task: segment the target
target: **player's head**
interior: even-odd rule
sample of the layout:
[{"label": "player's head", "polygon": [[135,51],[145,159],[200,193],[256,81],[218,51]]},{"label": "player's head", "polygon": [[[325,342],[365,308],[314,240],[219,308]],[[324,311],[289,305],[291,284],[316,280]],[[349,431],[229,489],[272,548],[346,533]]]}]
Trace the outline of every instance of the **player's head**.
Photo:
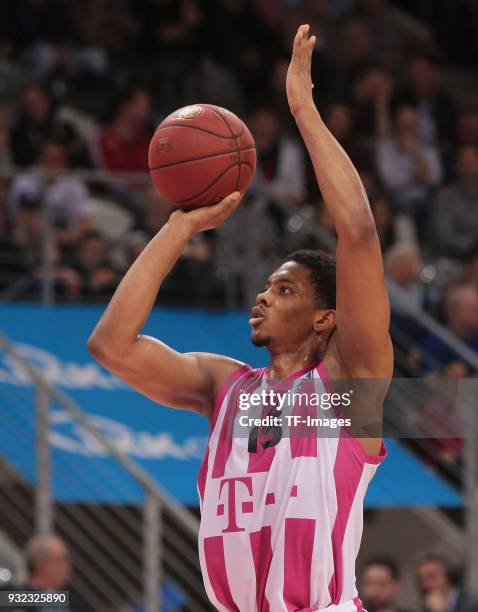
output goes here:
[{"label": "player's head", "polygon": [[307,345],[313,350],[325,342],[335,328],[336,282],[335,257],[320,251],[302,250],[289,254],[280,267],[271,274],[266,281],[264,291],[257,296],[251,319],[252,331],[251,341],[257,346],[264,346],[273,353],[291,352]]},{"label": "player's head", "polygon": [[391,559],[387,557],[379,557],[368,560],[362,568],[360,575],[360,589],[361,597],[367,610],[374,611],[393,608],[395,599],[398,593],[400,586],[400,574],[397,564]]}]

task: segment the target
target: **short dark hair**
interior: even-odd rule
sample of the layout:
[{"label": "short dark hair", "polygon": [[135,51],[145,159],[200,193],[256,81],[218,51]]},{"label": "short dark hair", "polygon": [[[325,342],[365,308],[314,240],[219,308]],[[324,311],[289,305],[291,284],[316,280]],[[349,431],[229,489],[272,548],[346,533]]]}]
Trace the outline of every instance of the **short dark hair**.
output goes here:
[{"label": "short dark hair", "polygon": [[282,263],[294,262],[304,266],[310,271],[310,278],[315,290],[317,306],[320,308],[324,308],[336,309],[336,260],[334,256],[320,250],[298,250],[288,254]]},{"label": "short dark hair", "polygon": [[458,567],[453,567],[449,561],[445,556],[438,553],[428,552],[419,555],[416,562],[416,569],[425,564],[430,563],[434,563],[441,566],[449,581],[453,586],[457,586],[459,584],[461,576],[461,569]]},{"label": "short dark hair", "polygon": [[378,565],[386,568],[389,572],[391,576],[394,580],[400,580],[400,571],[398,565],[394,560],[389,557],[383,556],[379,556],[368,559],[364,564],[361,569],[361,576],[369,567]]}]

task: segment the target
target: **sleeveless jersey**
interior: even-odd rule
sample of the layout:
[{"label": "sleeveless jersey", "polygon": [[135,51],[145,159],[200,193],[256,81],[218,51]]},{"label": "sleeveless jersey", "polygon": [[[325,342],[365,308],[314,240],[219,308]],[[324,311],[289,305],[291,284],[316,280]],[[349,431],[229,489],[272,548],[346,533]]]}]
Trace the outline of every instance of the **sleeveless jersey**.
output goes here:
[{"label": "sleeveless jersey", "polygon": [[[219,611],[262,612],[296,611],[310,612],[327,608],[329,612],[359,612],[363,610],[355,584],[355,562],[359,549],[363,526],[363,502],[367,487],[386,452],[383,442],[378,456],[367,455],[357,438],[342,430],[334,435],[294,436],[290,434],[270,443],[273,427],[263,443],[257,431],[247,436],[242,433],[236,435],[239,418],[251,413],[240,409],[240,397],[273,389],[277,394],[296,393],[326,393],[328,382],[323,364],[316,365],[279,381],[270,381],[267,370],[242,366],[226,381],[217,398],[207,448],[198,478],[201,515],[199,538],[199,555],[206,591],[211,602]],[[282,411],[294,414],[295,406],[289,402]],[[309,408],[317,416],[321,409]]]}]

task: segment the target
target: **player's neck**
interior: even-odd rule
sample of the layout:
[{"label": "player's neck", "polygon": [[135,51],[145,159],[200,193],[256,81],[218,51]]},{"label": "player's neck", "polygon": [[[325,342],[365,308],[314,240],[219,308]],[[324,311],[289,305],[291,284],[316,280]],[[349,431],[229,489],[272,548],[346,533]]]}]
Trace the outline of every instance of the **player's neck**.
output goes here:
[{"label": "player's neck", "polygon": [[300,350],[291,352],[283,352],[271,355],[268,371],[270,379],[283,379],[303,369],[307,369],[322,359],[322,351],[316,346],[313,350],[309,347],[304,347]]}]

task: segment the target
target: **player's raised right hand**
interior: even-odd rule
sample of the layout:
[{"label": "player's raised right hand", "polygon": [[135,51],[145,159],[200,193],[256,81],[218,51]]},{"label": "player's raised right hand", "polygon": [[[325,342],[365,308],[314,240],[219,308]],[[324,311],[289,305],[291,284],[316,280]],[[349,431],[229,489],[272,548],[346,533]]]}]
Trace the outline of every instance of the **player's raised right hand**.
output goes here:
[{"label": "player's raised right hand", "polygon": [[173,223],[178,222],[187,226],[192,235],[204,231],[217,228],[234,212],[242,200],[243,194],[236,191],[229,195],[217,204],[209,206],[204,206],[187,212],[179,209],[172,213],[170,220]]}]

